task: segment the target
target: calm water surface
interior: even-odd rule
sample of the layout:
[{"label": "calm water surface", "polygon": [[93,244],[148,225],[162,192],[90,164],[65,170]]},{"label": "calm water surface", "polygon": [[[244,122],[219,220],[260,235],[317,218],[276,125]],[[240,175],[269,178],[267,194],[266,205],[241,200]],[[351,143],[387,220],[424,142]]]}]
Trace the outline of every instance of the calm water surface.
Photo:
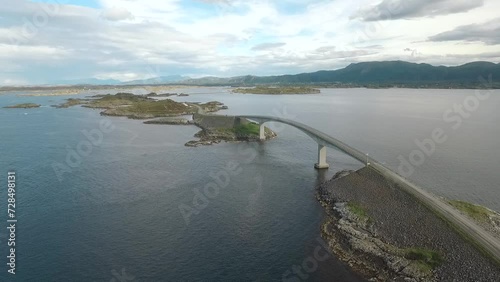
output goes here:
[{"label": "calm water surface", "polygon": [[[136,281],[277,281],[313,255],[315,248],[322,245],[317,241],[323,210],[314,198],[314,187],[340,169],[356,169],[363,166],[347,156],[330,150],[328,160],[332,167],[327,173],[320,173],[313,169],[317,145],[299,130],[286,126],[270,124],[280,137],[264,144],[229,143],[206,147],[188,148],[183,146],[199,130],[195,127],[144,125],[141,121],[101,117],[98,111],[83,108],[57,109],[50,107],[68,97],[19,97],[14,93],[0,94],[0,107],[25,102],[34,102],[44,105],[37,109],[0,109],[0,176],[14,169],[18,175],[17,214],[18,218],[16,279],[6,275],[6,266],[0,268],[0,281],[109,281],[125,274]],[[443,113],[476,92],[472,90],[407,90],[327,89],[321,95],[281,96],[228,94],[228,88],[194,88],[178,90],[191,95],[173,98],[178,101],[222,101],[230,108],[220,114],[263,114],[295,119],[319,129],[355,147],[395,169],[399,166],[398,156],[408,157],[417,147],[414,141],[430,138],[434,128],[442,128],[448,137],[409,178],[437,195],[476,202],[500,211],[499,174],[500,145],[497,140],[500,136],[499,91],[495,91],[456,129],[442,118]],[[102,119],[111,121],[114,130],[103,134],[102,142],[81,159],[81,163],[58,179],[53,164],[65,164],[68,154],[86,139],[81,130],[97,130]],[[306,277],[311,281],[361,281],[333,256]],[[218,194],[187,222],[178,207],[192,207],[197,192],[229,170],[233,171],[220,187]],[[7,257],[6,232],[0,231],[0,252]],[[6,189],[0,189],[0,200],[4,209],[7,196]],[[0,178],[1,185],[5,188],[6,176]]]}]

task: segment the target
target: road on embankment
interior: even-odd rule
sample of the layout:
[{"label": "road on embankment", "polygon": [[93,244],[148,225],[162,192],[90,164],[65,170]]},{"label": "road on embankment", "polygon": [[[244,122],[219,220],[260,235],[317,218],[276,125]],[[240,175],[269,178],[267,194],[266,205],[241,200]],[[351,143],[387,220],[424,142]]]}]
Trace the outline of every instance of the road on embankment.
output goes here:
[{"label": "road on embankment", "polygon": [[[411,195],[441,218],[450,223],[453,228],[482,251],[486,253],[500,266],[500,241],[490,233],[484,229],[471,219],[457,210],[447,203],[409,181],[395,172],[376,161],[369,158],[369,166],[380,174],[385,178],[399,185],[403,190]],[[237,116],[262,123],[272,121],[287,124],[296,128],[302,131],[321,145],[339,150],[363,163],[367,164],[368,160],[368,156],[356,149],[320,131],[302,123],[291,120],[269,116],[246,116]]]}]

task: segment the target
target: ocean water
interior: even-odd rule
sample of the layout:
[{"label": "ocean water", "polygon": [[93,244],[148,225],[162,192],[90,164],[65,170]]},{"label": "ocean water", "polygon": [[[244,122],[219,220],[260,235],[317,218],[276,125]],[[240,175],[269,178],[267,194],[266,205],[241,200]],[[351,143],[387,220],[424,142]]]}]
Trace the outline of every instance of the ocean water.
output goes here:
[{"label": "ocean water", "polygon": [[[300,281],[363,281],[332,256],[320,262],[313,256],[322,245],[318,239],[323,210],[314,197],[315,186],[342,169],[357,169],[363,165],[340,153],[329,149],[328,160],[332,168],[325,173],[314,170],[317,145],[299,130],[278,124],[270,124],[280,137],[266,143],[225,143],[213,146],[190,148],[183,146],[200,129],[191,126],[144,125],[141,121],[99,116],[99,111],[78,107],[59,109],[49,107],[69,97],[20,97],[15,93],[0,94],[0,107],[25,102],[39,103],[43,107],[35,109],[0,109],[0,192],[0,208],[5,211],[7,200],[7,171],[16,171],[17,179],[16,212],[18,220],[16,234],[16,276],[7,274],[7,213],[0,234],[0,252],[5,263],[0,268],[0,281],[136,281],[278,281],[291,276],[300,265],[302,273],[294,275]],[[440,127],[448,137],[407,177],[439,196],[472,201],[500,211],[499,174],[500,144],[495,140],[500,136],[499,91],[493,91],[489,98],[480,101],[458,127],[455,112],[443,120],[443,114],[477,94],[473,90],[343,89],[325,89],[321,95],[287,96],[230,94],[228,88],[194,88],[175,91],[189,93],[190,97],[173,97],[179,101],[205,102],[215,100],[225,103],[230,108],[218,114],[254,114],[273,115],[297,120],[319,129],[349,144],[397,171],[401,156],[407,159],[413,151],[419,149],[415,142],[431,138],[433,130]],[[212,198],[198,196],[206,188]],[[134,89],[139,95],[146,90]],[[84,97],[92,92],[72,97]]]}]

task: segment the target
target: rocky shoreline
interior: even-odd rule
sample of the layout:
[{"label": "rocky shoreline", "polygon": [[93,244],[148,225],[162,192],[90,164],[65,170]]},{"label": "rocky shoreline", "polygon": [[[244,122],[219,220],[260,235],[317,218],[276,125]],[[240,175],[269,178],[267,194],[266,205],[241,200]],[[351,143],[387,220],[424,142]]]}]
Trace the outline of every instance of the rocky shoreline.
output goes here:
[{"label": "rocky shoreline", "polygon": [[[145,95],[137,95],[130,93],[104,94],[96,95],[82,99],[67,99],[64,103],[52,106],[58,108],[67,108],[79,105],[83,107],[103,110],[99,113],[104,116],[111,116],[126,117],[132,119],[147,120],[142,123],[153,125],[195,125],[203,129],[194,136],[200,139],[187,142],[184,146],[193,147],[217,144],[223,141],[230,142],[246,141],[251,142],[256,141],[260,141],[259,134],[259,126],[246,120],[233,116],[227,116],[208,114],[229,108],[222,103],[217,101],[213,101],[205,103],[183,102],[179,102],[169,99],[154,99],[154,97],[166,97],[175,96],[184,97],[190,95],[182,93],[172,93],[158,94],[152,92]],[[265,132],[266,140],[276,137],[275,133],[266,127]],[[182,117],[182,116],[193,115],[193,121]]]},{"label": "rocky shoreline", "polygon": [[41,107],[41,105],[32,103],[25,103],[23,104],[19,104],[11,106],[6,106],[3,108],[10,109],[24,109],[37,108]]},{"label": "rocky shoreline", "polygon": [[195,124],[193,120],[189,120],[184,118],[172,117],[164,117],[166,118],[161,118],[150,120],[143,122],[145,124],[149,124],[168,125],[193,125]]},{"label": "rocky shoreline", "polygon": [[388,182],[368,167],[355,171],[346,171],[338,173],[330,180],[317,188],[317,199],[325,208],[327,217],[321,228],[321,234],[335,254],[355,271],[370,281],[495,281],[500,275],[499,267],[477,250],[439,218],[395,185]]},{"label": "rocky shoreline", "polygon": [[[258,135],[244,134],[239,134],[233,131],[229,130],[223,130],[217,129],[205,128],[195,134],[195,137],[199,138],[199,140],[193,140],[186,143],[185,146],[190,147],[207,146],[221,143],[222,141],[229,142],[256,142],[261,141]],[[267,128],[266,129],[266,140],[272,139],[277,137],[276,133]]]},{"label": "rocky shoreline", "polygon": [[79,105],[83,107],[102,110],[101,115],[106,116],[112,116],[127,117],[131,119],[148,119],[176,117],[195,114],[200,107],[204,112],[216,112],[222,109],[228,109],[222,103],[215,101],[201,104],[197,103],[176,102],[176,101],[169,99],[160,100],[151,98],[156,96],[167,95],[166,97],[179,94],[160,94],[152,93],[145,95],[137,95],[130,93],[119,93],[115,94],[96,95],[83,99],[67,99],[65,103],[52,106],[58,108],[67,108]]}]

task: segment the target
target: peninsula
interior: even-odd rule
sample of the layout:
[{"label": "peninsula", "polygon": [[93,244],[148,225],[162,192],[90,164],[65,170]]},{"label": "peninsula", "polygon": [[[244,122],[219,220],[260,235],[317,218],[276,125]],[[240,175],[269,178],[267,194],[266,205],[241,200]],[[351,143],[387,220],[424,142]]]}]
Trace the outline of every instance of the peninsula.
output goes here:
[{"label": "peninsula", "polygon": [[6,108],[12,109],[19,108],[27,109],[30,108],[39,108],[41,105],[33,103],[22,103],[24,104],[20,104],[9,106],[3,107]]}]

